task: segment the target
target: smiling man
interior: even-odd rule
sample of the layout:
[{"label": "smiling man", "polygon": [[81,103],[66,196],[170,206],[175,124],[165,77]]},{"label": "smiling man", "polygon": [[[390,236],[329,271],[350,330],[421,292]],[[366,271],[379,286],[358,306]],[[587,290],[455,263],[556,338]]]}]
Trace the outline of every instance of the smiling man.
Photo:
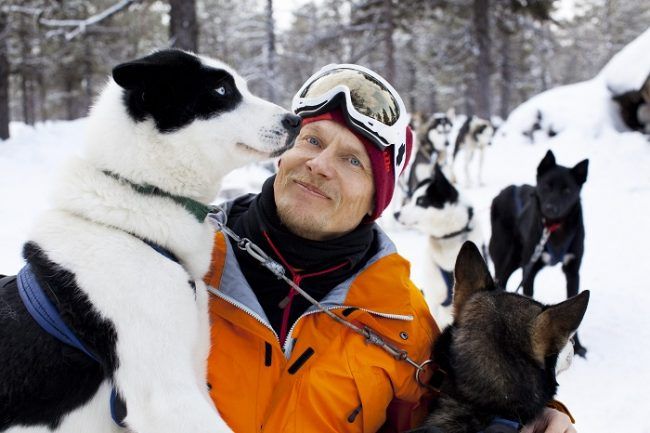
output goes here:
[{"label": "smiling man", "polygon": [[[260,194],[241,197],[226,205],[227,226],[239,236],[250,240],[283,266],[286,275],[333,314],[362,328],[369,327],[396,349],[404,351],[418,364],[429,358],[431,346],[439,331],[420,292],[409,279],[409,263],[399,255],[385,233],[374,223],[391,200],[397,179],[409,159],[413,139],[404,105],[398,94],[382,77],[357,65],[329,65],[310,78],[294,98],[293,111],[304,119],[294,147],[281,156],[277,175],[266,181]],[[210,305],[212,348],[208,364],[208,389],[223,418],[236,433],[283,433],[398,432],[417,426],[427,413],[427,390],[415,381],[415,368],[403,360],[399,360],[319,310],[232,240],[216,233],[211,270],[206,279],[213,295]],[[563,419],[547,433],[572,432],[570,424]],[[555,422],[565,415],[553,411],[549,418]],[[226,215],[216,213],[213,217],[225,221]]]}]

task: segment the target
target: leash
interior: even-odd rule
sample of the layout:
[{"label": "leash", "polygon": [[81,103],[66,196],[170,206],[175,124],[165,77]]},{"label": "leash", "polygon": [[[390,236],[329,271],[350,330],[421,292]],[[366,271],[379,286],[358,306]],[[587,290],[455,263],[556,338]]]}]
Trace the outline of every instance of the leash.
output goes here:
[{"label": "leash", "polygon": [[524,268],[522,272],[522,279],[520,283],[515,290],[515,293],[518,293],[527,279],[534,265],[539,259],[542,255],[544,251],[546,245],[552,233],[556,231],[561,225],[559,222],[554,224],[548,225],[544,224],[544,228],[540,240],[536,246],[530,260],[529,261]]},{"label": "leash", "polygon": [[[336,322],[348,328],[354,332],[360,335],[369,343],[378,346],[398,361],[402,361],[408,363],[416,369],[415,376],[416,381],[419,385],[433,390],[439,393],[439,390],[426,383],[421,380],[420,376],[427,366],[433,362],[430,358],[421,363],[410,358],[407,351],[399,349],[388,343],[377,333],[367,326],[360,327],[338,316],[327,309],[320,303],[285,275],[285,271],[284,267],[269,256],[257,245],[247,238],[243,238],[239,236],[226,226],[227,220],[227,214],[225,210],[218,206],[214,206],[213,210],[221,212],[224,216],[224,222],[213,219],[219,230],[236,242],[237,246],[240,250],[245,251],[279,279],[284,281],[320,311],[325,314]],[[443,371],[439,369],[436,371]]]}]

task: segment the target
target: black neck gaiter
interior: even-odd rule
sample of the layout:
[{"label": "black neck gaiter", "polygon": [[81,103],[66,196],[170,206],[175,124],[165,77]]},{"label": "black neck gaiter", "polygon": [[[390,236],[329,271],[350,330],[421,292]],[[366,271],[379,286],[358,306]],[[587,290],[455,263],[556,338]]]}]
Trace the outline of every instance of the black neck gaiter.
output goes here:
[{"label": "black neck gaiter", "polygon": [[[253,197],[247,196],[235,201],[229,214],[227,225],[241,237],[246,237],[260,247],[276,261],[285,266],[288,275],[313,297],[319,301],[333,288],[357,272],[365,263],[375,250],[373,224],[361,224],[355,230],[339,238],[323,241],[316,241],[302,238],[289,231],[280,220],[275,203],[273,185],[275,175],[264,183],[261,193]],[[287,283],[278,279],[269,271],[233,243],[233,247],[239,264],[247,281],[252,288],[272,325],[282,340],[286,331],[311,304],[299,294],[294,294]]]}]

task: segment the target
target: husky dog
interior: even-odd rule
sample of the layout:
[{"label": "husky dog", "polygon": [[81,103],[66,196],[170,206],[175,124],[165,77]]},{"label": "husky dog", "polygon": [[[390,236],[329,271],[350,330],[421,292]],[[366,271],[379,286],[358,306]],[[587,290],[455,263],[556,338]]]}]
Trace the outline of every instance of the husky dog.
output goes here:
[{"label": "husky dog", "polygon": [[[492,234],[489,244],[489,252],[495,267],[495,277],[498,284],[505,288],[512,273],[519,268],[525,269],[522,283],[524,295],[532,297],[534,292],[534,281],[537,274],[544,266],[562,263],[562,269],[566,277],[568,298],[577,295],[579,291],[579,271],[584,250],[584,241],[585,231],[583,223],[580,197],[581,189],[587,178],[588,160],[583,160],[572,168],[557,165],[553,153],[549,150],[537,168],[537,185],[508,186],[495,197],[491,206],[491,218]],[[550,235],[541,255],[535,262],[531,263],[535,249],[543,235],[545,228]],[[575,340],[575,352],[583,357],[586,352],[576,335]]]},{"label": "husky dog", "polygon": [[[28,266],[16,277],[3,278],[0,287],[0,431],[14,433],[31,432],[101,433],[122,431],[112,419],[108,401],[115,402],[117,420],[136,433],[229,432],[209,398],[206,382],[206,360],[209,349],[208,295],[202,279],[209,266],[214,232],[204,216],[224,174],[239,166],[282,153],[299,129],[299,119],[277,106],[251,95],[243,79],[224,63],[177,50],[164,50],[115,67],[88,119],[87,147],[83,158],[72,162],[58,187],[52,209],[41,216],[23,250]],[[25,274],[31,276],[90,355],[61,342],[38,325],[19,296]],[[29,294],[35,288],[28,280]]]},{"label": "husky dog", "polygon": [[434,162],[444,167],[447,163],[447,149],[449,146],[449,139],[453,124],[454,116],[453,108],[446,113],[435,113],[432,118],[417,130],[419,145],[409,171],[408,190],[410,196],[413,193],[417,185],[432,175]]},{"label": "husky dog", "polygon": [[464,242],[470,240],[480,245],[484,242],[478,219],[474,214],[474,209],[467,201],[460,196],[458,191],[447,179],[437,163],[432,175],[418,186],[412,196],[400,211],[394,215],[398,221],[406,226],[415,228],[428,236],[428,245],[427,252],[429,257],[431,276],[426,280],[430,282],[439,281],[441,275],[446,287],[432,288],[425,285],[424,294],[429,306],[434,309],[439,305],[445,307],[451,304],[453,281],[453,269],[456,258]]},{"label": "husky dog", "polygon": [[451,167],[452,181],[457,184],[457,178],[455,174],[454,168],[459,151],[463,150],[464,154],[464,168],[467,185],[472,185],[469,171],[469,167],[475,153],[479,152],[479,164],[477,180],[479,185],[483,185],[482,174],[485,148],[490,144],[495,132],[494,128],[490,121],[474,116],[469,116],[463,124],[456,138]]},{"label": "husky dog", "polygon": [[517,432],[521,426],[533,420],[555,396],[557,389],[556,375],[569,366],[573,357],[573,348],[569,341],[585,314],[589,298],[588,290],[560,304],[547,306],[527,297],[499,290],[493,281],[478,249],[470,242],[466,242],[461,249],[455,266],[454,307],[454,324],[445,329],[434,345],[433,359],[440,371],[445,373],[438,398],[425,425],[413,432],[429,433]]}]

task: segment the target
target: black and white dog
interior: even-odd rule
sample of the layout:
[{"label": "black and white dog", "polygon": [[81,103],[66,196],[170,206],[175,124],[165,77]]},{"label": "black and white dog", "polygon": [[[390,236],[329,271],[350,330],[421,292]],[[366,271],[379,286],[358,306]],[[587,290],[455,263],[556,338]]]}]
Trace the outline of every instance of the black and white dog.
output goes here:
[{"label": "black and white dog", "polygon": [[[581,189],[587,178],[588,160],[584,160],[570,168],[558,165],[552,152],[548,151],[537,168],[537,185],[508,186],[495,197],[491,206],[491,219],[492,233],[489,245],[490,258],[494,261],[496,282],[505,288],[509,278],[516,269],[523,268],[524,273],[522,283],[524,295],[532,297],[534,292],[534,281],[537,274],[544,266],[561,263],[567,282],[567,299],[579,293],[579,271],[584,250],[584,238],[585,234],[580,197]],[[574,340],[576,353],[584,357],[586,352],[576,335]],[[537,259],[533,261],[536,248],[544,249]],[[548,237],[547,242],[542,246],[541,241],[545,233]]]},{"label": "black and white dog", "polygon": [[447,151],[450,141],[450,134],[452,129],[455,111],[451,110],[446,113],[435,113],[430,120],[417,129],[418,142],[419,144],[409,171],[408,190],[408,194],[412,195],[417,185],[432,175],[434,163],[444,167],[447,163]]},{"label": "black and white dog", "polygon": [[23,249],[31,274],[70,329],[95,359],[47,334],[28,313],[17,289],[26,285],[22,278],[3,278],[0,289],[0,431],[14,433],[40,432],[99,433],[124,431],[112,420],[109,402],[113,389],[118,415],[129,431],[140,433],[209,433],[229,431],[211,402],[206,387],[206,361],[209,349],[208,295],[202,279],[210,263],[214,230],[204,217],[224,175],[236,167],[281,153],[292,141],[299,128],[299,119],[281,108],[251,95],[243,78],[222,62],[175,50],[166,50],[117,66],[87,120],[87,145],[84,157],[69,164],[54,197],[53,209],[42,215]]},{"label": "black and white dog", "polygon": [[466,182],[469,187],[473,184],[470,175],[470,164],[473,159],[475,153],[478,152],[479,156],[477,181],[479,186],[483,184],[482,175],[484,159],[484,151],[491,142],[495,132],[494,127],[490,121],[472,115],[467,118],[461,127],[456,138],[451,167],[451,174],[452,182],[457,183],[457,177],[454,169],[459,152],[462,150],[464,154],[464,167]]},{"label": "black and white dog", "polygon": [[[443,320],[448,314],[438,306],[448,307],[452,302],[453,271],[456,258],[464,242],[470,240],[479,245],[484,245],[483,237],[479,222],[470,203],[460,195],[458,191],[445,176],[439,165],[436,164],[432,175],[418,186],[412,196],[394,217],[405,226],[417,229],[428,237],[427,255],[429,260],[426,284],[423,289],[425,297],[430,308],[437,313],[436,320]],[[443,284],[438,284],[442,280]]]}]

